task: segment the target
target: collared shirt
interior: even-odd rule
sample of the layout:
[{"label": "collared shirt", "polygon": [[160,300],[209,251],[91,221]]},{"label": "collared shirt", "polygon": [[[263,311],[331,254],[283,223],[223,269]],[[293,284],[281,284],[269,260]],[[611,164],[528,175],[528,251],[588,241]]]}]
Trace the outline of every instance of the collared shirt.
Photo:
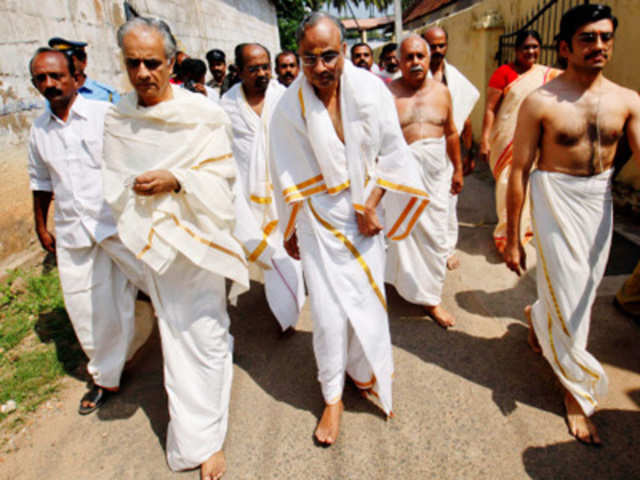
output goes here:
[{"label": "collared shirt", "polygon": [[86,77],[83,85],[78,90],[79,93],[86,98],[94,100],[100,100],[116,104],[119,101],[120,97],[119,93],[114,88]]},{"label": "collared shirt", "polygon": [[28,167],[31,190],[55,192],[55,226],[57,242],[61,247],[76,248],[90,246],[94,241],[98,242],[118,232],[110,209],[104,200],[102,174],[102,157],[104,117],[111,104],[101,101],[89,100],[78,95],[72,105],[66,123],[59,119],[49,108],[35,120],[30,131]]}]

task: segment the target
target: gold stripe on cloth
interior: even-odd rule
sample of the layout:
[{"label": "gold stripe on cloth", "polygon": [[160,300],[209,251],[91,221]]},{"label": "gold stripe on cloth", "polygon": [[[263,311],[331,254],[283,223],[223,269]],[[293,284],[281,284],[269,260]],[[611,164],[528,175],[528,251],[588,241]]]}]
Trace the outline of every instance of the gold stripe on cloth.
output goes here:
[{"label": "gold stripe on cloth", "polygon": [[405,208],[392,227],[389,231],[387,235],[388,239],[392,237],[401,225],[417,201],[415,197],[409,200]]},{"label": "gold stripe on cloth", "polygon": [[155,232],[156,231],[152,228],[151,228],[148,235],[148,240],[147,244],[136,256],[137,259],[141,259],[144,254],[151,249],[152,245],[152,239]]},{"label": "gold stripe on cloth", "polygon": [[297,203],[293,205],[284,235],[285,240],[288,240],[291,236],[295,227],[295,220],[299,211],[301,207],[301,203]]},{"label": "gold stripe on cloth", "polygon": [[300,200],[305,198],[316,193],[322,192],[327,190],[325,183],[316,187],[300,192],[292,193],[288,195],[285,199],[286,202],[289,203],[296,200]]},{"label": "gold stripe on cloth", "polygon": [[421,190],[406,186],[393,183],[383,179],[378,179],[377,182],[378,185],[394,190],[412,194],[428,198],[428,194]]},{"label": "gold stripe on cloth", "polygon": [[405,231],[403,234],[390,238],[395,241],[402,240],[406,238],[410,234],[416,223],[423,211],[425,209],[429,202],[428,200],[422,200],[420,204],[416,209],[415,213],[409,222]]},{"label": "gold stripe on cloth", "polygon": [[206,159],[200,162],[196,165],[190,168],[193,170],[197,170],[201,168],[205,165],[211,163],[227,159],[232,157],[233,155],[232,153],[228,153],[223,155]]},{"label": "gold stripe on cloth", "polygon": [[328,188],[327,191],[330,194],[334,194],[339,192],[349,187],[350,185],[350,180],[347,180],[347,181],[335,187]]},{"label": "gold stripe on cloth", "polygon": [[364,259],[353,243],[341,232],[334,227],[317,213],[312,204],[310,198],[307,201],[314,216],[323,227],[328,230],[345,245],[345,246],[356,259],[364,271],[368,279],[371,286],[379,300],[385,310],[387,310],[387,306],[385,298],[375,281],[369,267]]},{"label": "gold stripe on cloth", "polygon": [[268,204],[272,203],[272,198],[270,197],[261,197],[253,195],[250,195],[250,200],[255,203],[262,204]]},{"label": "gold stripe on cloth", "polygon": [[294,192],[305,189],[305,188],[310,186],[323,180],[323,176],[324,175],[320,174],[300,183],[289,187],[283,190],[283,196],[287,197],[286,196],[291,193]]}]

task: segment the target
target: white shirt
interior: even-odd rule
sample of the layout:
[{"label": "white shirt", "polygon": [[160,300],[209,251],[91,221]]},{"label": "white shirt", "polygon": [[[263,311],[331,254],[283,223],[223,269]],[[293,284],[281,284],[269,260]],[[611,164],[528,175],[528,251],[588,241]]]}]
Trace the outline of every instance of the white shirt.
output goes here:
[{"label": "white shirt", "polygon": [[205,84],[205,88],[207,92],[207,96],[210,100],[215,102],[217,103],[220,99],[220,87],[210,87],[206,85]]},{"label": "white shirt", "polygon": [[28,167],[31,191],[52,191],[55,196],[55,228],[57,245],[68,248],[87,247],[117,233],[117,228],[110,209],[104,200],[102,173],[102,157],[104,117],[111,104],[101,101],[87,99],[77,94],[65,123],[48,109],[34,121],[30,131]]}]

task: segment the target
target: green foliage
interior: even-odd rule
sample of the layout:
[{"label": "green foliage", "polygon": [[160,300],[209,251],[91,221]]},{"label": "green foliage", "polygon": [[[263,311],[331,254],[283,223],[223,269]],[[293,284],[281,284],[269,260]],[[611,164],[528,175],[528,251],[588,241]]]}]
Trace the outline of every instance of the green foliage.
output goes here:
[{"label": "green foliage", "polygon": [[[7,414],[0,414],[0,421],[11,415],[9,428],[22,423],[24,414],[33,410],[41,403],[47,400],[57,390],[60,378],[66,373],[77,371],[86,359],[78,343],[66,312],[56,268],[40,273],[16,270],[10,273],[7,280],[0,285],[0,405],[11,399],[18,403],[18,411]],[[24,291],[11,292],[11,287],[19,278],[23,279],[26,286]]]}]

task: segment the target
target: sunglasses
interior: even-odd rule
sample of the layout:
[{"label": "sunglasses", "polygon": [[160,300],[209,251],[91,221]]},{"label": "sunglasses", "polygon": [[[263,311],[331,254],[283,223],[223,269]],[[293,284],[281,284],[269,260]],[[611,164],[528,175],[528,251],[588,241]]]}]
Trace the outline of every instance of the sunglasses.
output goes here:
[{"label": "sunglasses", "polygon": [[146,59],[130,58],[126,58],[125,61],[127,67],[133,69],[139,68],[140,64],[144,64],[147,70],[154,70],[160,67],[164,62],[158,59]]},{"label": "sunglasses", "polygon": [[331,66],[335,64],[340,54],[339,52],[330,50],[332,51],[326,51],[319,55],[307,54],[302,56],[302,61],[305,66],[310,67],[314,67],[319,59],[325,66]]},{"label": "sunglasses", "polygon": [[604,43],[609,43],[614,37],[614,32],[585,32],[578,35],[578,40],[583,43],[588,44],[595,44],[598,38]]}]

